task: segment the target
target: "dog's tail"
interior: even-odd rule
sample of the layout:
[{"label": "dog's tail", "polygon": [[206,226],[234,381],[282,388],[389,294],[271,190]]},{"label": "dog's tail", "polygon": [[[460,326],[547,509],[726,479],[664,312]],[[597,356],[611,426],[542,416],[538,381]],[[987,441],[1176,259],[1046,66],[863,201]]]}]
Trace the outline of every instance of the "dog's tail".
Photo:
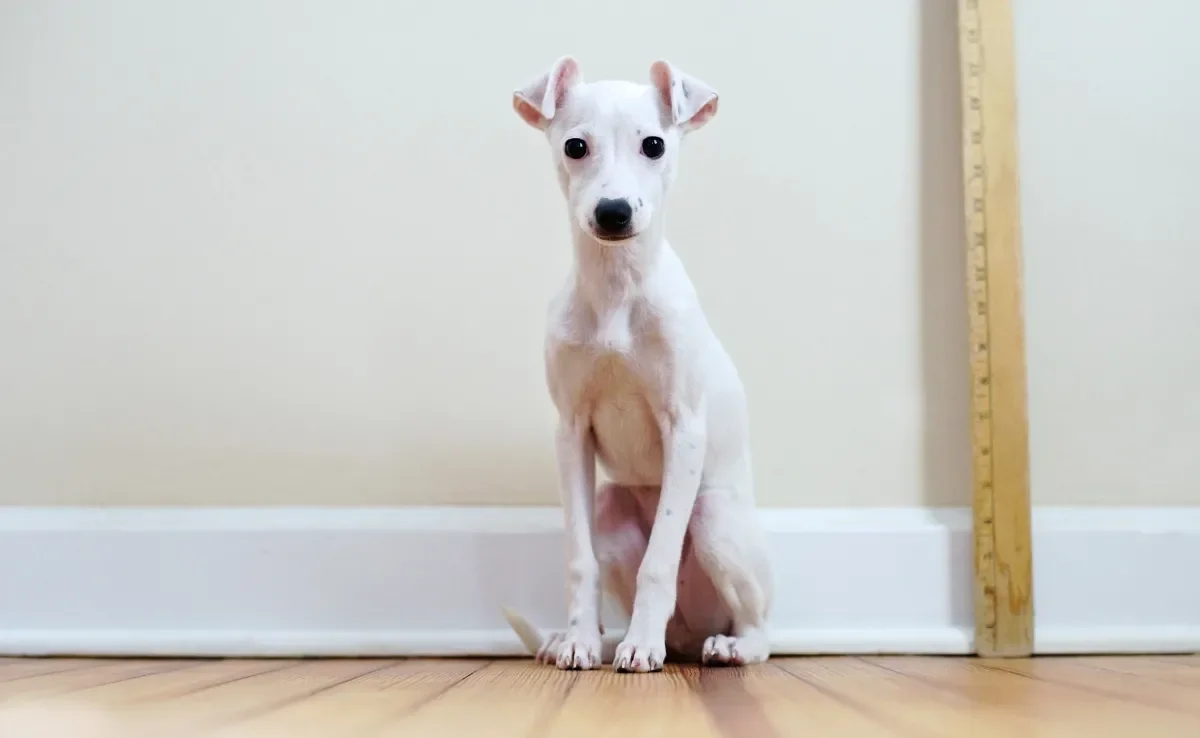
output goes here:
[{"label": "dog's tail", "polygon": [[504,616],[522,643],[531,655],[535,655],[541,647],[544,641],[541,632],[527,619],[508,607],[502,607]]}]

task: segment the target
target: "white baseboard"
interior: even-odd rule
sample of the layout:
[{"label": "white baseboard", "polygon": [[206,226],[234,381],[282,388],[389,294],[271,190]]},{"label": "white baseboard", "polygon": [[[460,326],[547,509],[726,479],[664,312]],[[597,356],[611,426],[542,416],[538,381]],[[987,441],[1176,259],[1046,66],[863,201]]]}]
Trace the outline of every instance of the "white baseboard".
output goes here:
[{"label": "white baseboard", "polygon": [[[314,508],[198,509],[118,509],[0,508],[0,654],[268,656],[516,655],[524,652],[501,616],[501,605],[511,605],[545,628],[561,626],[564,615],[561,513],[555,508],[444,508],[408,509]],[[970,517],[965,509],[766,509],[761,514],[770,536],[778,596],[771,623],[776,654],[867,653],[963,654],[972,652],[972,596]],[[1037,509],[1034,522],[1036,645],[1039,653],[1200,651],[1200,508],[1058,509]]]}]

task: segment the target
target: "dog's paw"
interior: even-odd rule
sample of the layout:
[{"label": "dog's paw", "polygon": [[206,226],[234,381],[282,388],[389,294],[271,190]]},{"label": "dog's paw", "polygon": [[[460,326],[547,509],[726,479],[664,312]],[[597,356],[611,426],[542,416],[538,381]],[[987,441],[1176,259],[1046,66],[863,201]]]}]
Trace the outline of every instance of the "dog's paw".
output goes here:
[{"label": "dog's paw", "polygon": [[723,635],[709,636],[704,645],[701,660],[704,665],[717,666],[739,666],[767,661],[768,651],[765,636],[755,633],[741,638]]},{"label": "dog's paw", "polygon": [[566,634],[559,641],[554,662],[559,669],[568,670],[588,670],[597,668],[601,666],[601,638],[599,633],[589,634],[575,632]]},{"label": "dog's paw", "polygon": [[665,646],[662,639],[655,643],[647,640],[626,639],[617,646],[612,667],[618,672],[630,672],[643,673],[660,671],[663,667],[666,654]]},{"label": "dog's paw", "polygon": [[739,666],[745,663],[743,657],[738,648],[738,638],[722,635],[716,635],[708,638],[704,643],[701,660],[704,665],[718,665]]}]

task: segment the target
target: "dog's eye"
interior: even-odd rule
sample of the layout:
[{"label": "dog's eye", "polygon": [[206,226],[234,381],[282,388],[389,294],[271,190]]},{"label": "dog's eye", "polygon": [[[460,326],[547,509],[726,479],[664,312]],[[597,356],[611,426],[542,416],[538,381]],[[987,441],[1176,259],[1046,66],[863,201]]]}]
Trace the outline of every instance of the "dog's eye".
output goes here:
[{"label": "dog's eye", "polygon": [[586,156],[588,152],[588,147],[585,141],[579,138],[571,138],[566,141],[564,147],[564,151],[567,157],[578,160]]},{"label": "dog's eye", "polygon": [[665,145],[662,139],[658,137],[651,136],[643,139],[641,149],[642,153],[650,159],[659,159],[665,152]]}]

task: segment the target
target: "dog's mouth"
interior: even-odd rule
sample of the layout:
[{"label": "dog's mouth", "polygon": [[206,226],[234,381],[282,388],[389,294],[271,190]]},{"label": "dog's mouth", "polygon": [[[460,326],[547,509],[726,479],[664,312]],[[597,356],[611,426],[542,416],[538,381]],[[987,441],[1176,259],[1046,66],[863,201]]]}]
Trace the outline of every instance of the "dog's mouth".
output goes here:
[{"label": "dog's mouth", "polygon": [[613,233],[601,232],[593,227],[592,234],[595,239],[606,244],[616,245],[633,240],[638,236],[638,233],[633,231],[618,233]]}]

